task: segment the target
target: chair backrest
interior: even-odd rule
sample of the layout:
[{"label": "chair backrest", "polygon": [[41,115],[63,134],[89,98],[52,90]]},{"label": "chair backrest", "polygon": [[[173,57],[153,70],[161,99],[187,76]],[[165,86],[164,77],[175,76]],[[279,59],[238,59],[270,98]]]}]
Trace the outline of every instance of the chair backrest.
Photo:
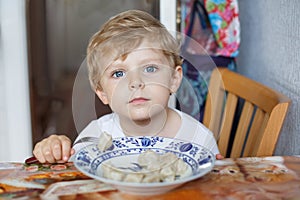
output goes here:
[{"label": "chair backrest", "polygon": [[[216,68],[212,73],[209,85],[209,90],[205,107],[203,123],[213,132],[218,144],[220,152],[223,156],[228,157],[265,156],[272,156],[275,148],[290,102],[289,98],[259,83],[244,76],[224,68]],[[242,112],[237,112],[239,110]]]}]

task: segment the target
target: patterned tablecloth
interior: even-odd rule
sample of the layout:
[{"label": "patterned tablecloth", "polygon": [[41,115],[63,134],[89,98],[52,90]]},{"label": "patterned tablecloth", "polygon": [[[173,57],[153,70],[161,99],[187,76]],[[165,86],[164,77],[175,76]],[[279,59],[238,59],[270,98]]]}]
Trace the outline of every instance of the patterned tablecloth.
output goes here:
[{"label": "patterned tablecloth", "polygon": [[291,156],[279,157],[275,157],[228,159],[217,161],[212,171],[208,174],[194,181],[187,183],[180,187],[165,194],[153,196],[137,196],[121,193],[110,186],[95,180],[91,179],[80,172],[74,167],[73,163],[60,164],[28,165],[21,163],[0,163],[0,199],[14,198],[27,199],[112,199],[129,199],[133,200],[146,199],[240,199],[300,199],[300,157],[296,156]]}]

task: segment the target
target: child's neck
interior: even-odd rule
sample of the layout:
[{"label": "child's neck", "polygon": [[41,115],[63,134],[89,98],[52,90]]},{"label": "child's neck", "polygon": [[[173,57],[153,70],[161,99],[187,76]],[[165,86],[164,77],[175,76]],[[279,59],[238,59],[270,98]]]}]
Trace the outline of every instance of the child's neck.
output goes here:
[{"label": "child's neck", "polygon": [[175,137],[181,125],[181,119],[180,117],[174,110],[167,108],[165,114],[158,115],[154,117],[147,119],[138,121],[134,121],[127,119],[129,118],[124,118],[120,117],[120,124],[123,131],[126,136],[157,136],[168,137],[172,138]]}]

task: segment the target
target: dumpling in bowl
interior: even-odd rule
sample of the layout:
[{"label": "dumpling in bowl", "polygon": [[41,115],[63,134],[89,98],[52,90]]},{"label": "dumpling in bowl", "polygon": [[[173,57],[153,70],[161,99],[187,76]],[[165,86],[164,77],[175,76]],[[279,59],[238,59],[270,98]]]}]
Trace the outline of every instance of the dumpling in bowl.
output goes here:
[{"label": "dumpling in bowl", "polygon": [[160,172],[157,170],[157,171],[145,173],[145,175],[142,181],[143,183],[147,183],[160,182],[161,178]]},{"label": "dumpling in bowl", "polygon": [[176,170],[174,166],[175,165],[169,164],[171,165],[168,165],[164,167],[160,170],[161,180],[161,181],[166,182],[174,181],[175,179],[175,170]]},{"label": "dumpling in bowl", "polygon": [[182,159],[178,159],[175,164],[176,171],[175,175],[178,176],[183,177],[188,175],[188,166]]},{"label": "dumpling in bowl", "polygon": [[161,167],[164,167],[170,165],[175,165],[175,164],[179,158],[173,153],[169,152],[168,152],[164,154],[162,154],[160,155],[159,162]]},{"label": "dumpling in bowl", "polygon": [[138,183],[142,182],[143,178],[144,178],[144,174],[142,173],[127,173],[123,181],[128,182],[134,182]]},{"label": "dumpling in bowl", "polygon": [[147,150],[138,156],[138,164],[143,167],[150,171],[155,170],[159,170],[160,168],[160,155],[155,152],[152,150]]},{"label": "dumpling in bowl", "polygon": [[177,157],[174,153],[170,152],[163,154],[159,154],[152,150],[147,150],[139,155],[137,159],[137,163],[131,163],[139,166],[138,171],[129,171],[123,170],[130,167],[119,166],[119,168],[114,166],[109,162],[102,163],[102,172],[104,177],[109,179],[127,182],[147,183],[154,182],[170,182],[175,180],[175,179],[183,177],[187,175],[189,171],[188,165],[181,159]]},{"label": "dumpling in bowl", "polygon": [[112,146],[112,136],[106,132],[104,132],[106,131],[102,132],[99,138],[99,141],[97,146],[100,152],[103,152],[107,149]]},{"label": "dumpling in bowl", "polygon": [[121,171],[117,169],[109,162],[106,162],[101,165],[103,177],[110,179],[119,181],[123,181],[123,180],[125,176],[124,172]]}]

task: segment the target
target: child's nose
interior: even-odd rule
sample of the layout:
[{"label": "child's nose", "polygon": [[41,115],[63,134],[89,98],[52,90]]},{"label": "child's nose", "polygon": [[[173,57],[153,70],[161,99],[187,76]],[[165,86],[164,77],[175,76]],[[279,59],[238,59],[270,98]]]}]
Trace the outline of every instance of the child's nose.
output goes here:
[{"label": "child's nose", "polygon": [[128,73],[127,74],[128,81],[129,81],[128,85],[130,90],[137,89],[143,89],[145,86],[145,84],[143,80],[143,76],[140,71],[139,69],[134,69],[136,70],[133,70]]},{"label": "child's nose", "polygon": [[140,80],[135,80],[131,81],[129,85],[129,89],[143,89],[145,85],[143,81],[139,79]]}]

